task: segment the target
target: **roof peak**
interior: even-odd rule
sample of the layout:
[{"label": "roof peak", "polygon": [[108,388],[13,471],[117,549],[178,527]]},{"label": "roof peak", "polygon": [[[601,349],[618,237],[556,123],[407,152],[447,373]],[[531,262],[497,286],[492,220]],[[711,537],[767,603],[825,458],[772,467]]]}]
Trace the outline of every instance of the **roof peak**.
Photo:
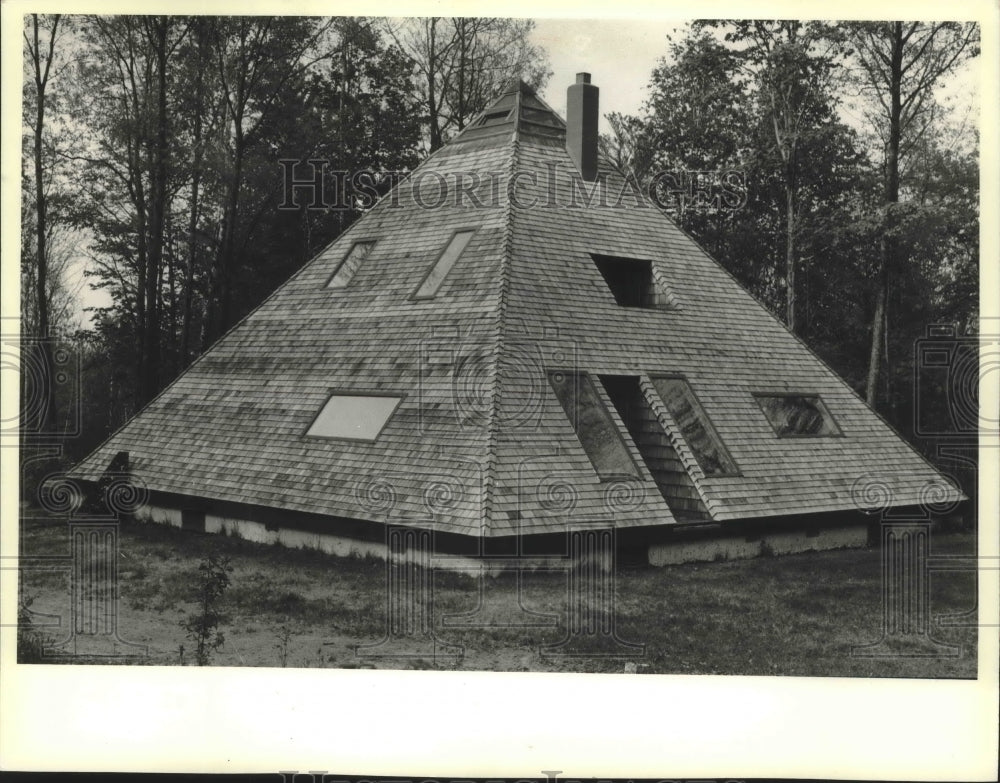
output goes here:
[{"label": "roof peak", "polygon": [[480,139],[492,139],[503,141],[526,134],[533,136],[564,138],[567,124],[554,110],[538,97],[536,89],[520,77],[515,77],[509,81],[497,97],[456,136],[448,144],[457,144]]},{"label": "roof peak", "polygon": [[505,95],[516,93],[533,96],[537,95],[535,88],[519,77],[514,77],[509,81],[500,94],[501,97]]}]

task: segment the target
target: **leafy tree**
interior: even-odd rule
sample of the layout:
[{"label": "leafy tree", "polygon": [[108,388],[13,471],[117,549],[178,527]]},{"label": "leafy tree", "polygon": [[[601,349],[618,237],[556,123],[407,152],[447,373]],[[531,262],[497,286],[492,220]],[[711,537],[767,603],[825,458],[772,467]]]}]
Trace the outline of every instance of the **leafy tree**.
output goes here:
[{"label": "leafy tree", "polygon": [[327,55],[317,49],[329,21],[318,24],[314,20],[300,17],[230,17],[213,19],[211,32],[216,66],[226,118],[226,134],[222,148],[225,168],[223,178],[225,193],[222,206],[221,236],[212,270],[208,313],[206,319],[205,343],[210,344],[232,325],[233,296],[232,287],[240,240],[241,221],[247,217],[241,203],[241,192],[245,181],[248,158],[264,139],[261,130],[278,109],[287,109],[288,95],[301,96],[301,83],[307,67]]},{"label": "leafy tree", "polygon": [[611,128],[611,134],[600,134],[599,139],[599,149],[604,160],[616,171],[624,177],[633,176],[637,182],[645,182],[653,165],[653,151],[647,135],[647,127],[641,119],[634,116],[613,112],[605,115]]},{"label": "leafy tree", "polygon": [[886,310],[891,280],[904,271],[901,266],[903,255],[898,244],[900,233],[900,168],[930,126],[936,106],[932,92],[942,78],[978,51],[979,26],[973,23],[933,22],[854,22],[846,27],[848,38],[855,48],[856,81],[873,102],[868,116],[883,145],[883,183],[880,255],[875,271],[876,295],[872,323],[866,394],[869,405],[875,407],[882,360],[885,352]]},{"label": "leafy tree", "polygon": [[[758,150],[757,117],[750,84],[738,54],[705,31],[688,31],[682,38],[669,42],[668,53],[652,72],[645,112],[645,130],[635,136],[644,148],[637,154],[651,161],[655,172],[669,172],[682,195],[674,215],[679,224],[756,296],[774,310],[779,303],[778,276],[774,262],[779,226],[771,202],[771,177]],[[745,205],[735,210],[693,203],[699,183],[694,181],[700,172],[712,173],[734,171],[742,177],[747,197]]]},{"label": "leafy tree", "polygon": [[783,204],[785,228],[785,322],[793,332],[797,328],[796,309],[797,298],[796,271],[798,263],[796,243],[800,230],[798,215],[802,163],[815,152],[817,136],[826,135],[835,121],[836,102],[832,90],[839,72],[840,36],[826,23],[790,20],[732,20],[695,23],[695,29],[714,28],[723,31],[725,40],[739,55],[743,70],[753,83],[761,121],[768,130],[767,140],[761,151],[775,156],[783,188]]},{"label": "leafy tree", "polygon": [[169,233],[173,198],[176,192],[179,145],[172,126],[172,96],[177,88],[171,69],[179,47],[190,30],[190,22],[182,17],[122,17],[88,17],[80,24],[87,56],[80,59],[79,78],[91,88],[81,104],[79,121],[92,131],[76,158],[85,163],[84,193],[76,209],[76,224],[94,231],[97,285],[110,293],[115,311],[129,322],[134,346],[135,393],[138,404],[150,399],[161,387],[164,267],[173,270]]},{"label": "leafy tree", "polygon": [[[857,389],[870,391],[871,312],[878,311],[893,330],[881,329],[877,352],[886,362],[879,390],[888,419],[905,433],[910,432],[914,394],[913,346],[929,323],[952,322],[971,329],[976,320],[978,166],[975,140],[945,121],[944,108],[935,101],[926,76],[901,85],[897,199],[887,220],[888,124],[881,119],[892,100],[881,103],[854,59],[854,82],[830,76],[838,57],[858,57],[847,46],[859,33],[858,25],[839,23],[810,29],[783,22],[719,22],[694,25],[669,46],[668,55],[654,71],[645,116],[638,126],[633,118],[614,132],[620,159],[649,157],[657,168],[743,171],[747,187],[747,202],[736,214],[704,209],[676,215],[677,220],[776,314],[783,311],[801,337]],[[924,72],[918,58],[930,56],[926,73],[945,72],[974,48],[974,30],[954,25],[947,46],[944,26],[935,38],[913,32],[926,46],[902,58],[917,72]],[[883,135],[862,134],[839,121],[842,106],[859,82],[869,98],[870,124]],[[885,288],[885,248],[892,248],[894,286]],[[891,33],[892,25],[875,27]]]},{"label": "leafy tree", "polygon": [[69,120],[78,136],[69,158],[82,167],[72,199],[74,224],[91,235],[89,275],[93,285],[109,294],[111,304],[94,313],[95,331],[119,366],[133,369],[129,382],[112,384],[116,394],[127,396],[105,406],[112,411],[133,411],[354,219],[367,206],[348,194],[346,210],[281,209],[284,183],[281,160],[326,159],[330,169],[406,169],[415,165],[421,129],[413,109],[413,64],[370,20],[349,18],[82,17],[75,81],[89,87],[78,92]]}]

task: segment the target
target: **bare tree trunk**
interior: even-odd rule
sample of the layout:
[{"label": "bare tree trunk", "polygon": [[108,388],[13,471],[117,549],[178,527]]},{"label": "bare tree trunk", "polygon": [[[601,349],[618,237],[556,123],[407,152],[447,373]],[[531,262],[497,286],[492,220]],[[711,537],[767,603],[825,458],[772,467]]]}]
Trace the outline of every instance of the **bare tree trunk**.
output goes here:
[{"label": "bare tree trunk", "polygon": [[168,209],[166,220],[166,229],[165,252],[167,275],[167,286],[169,294],[169,334],[173,357],[171,377],[176,376],[182,368],[178,350],[178,301],[176,271],[175,241],[172,216]]},{"label": "bare tree trunk", "polygon": [[429,19],[428,49],[428,66],[427,70],[428,86],[428,103],[429,119],[430,151],[433,152],[442,146],[443,142],[438,113],[439,107],[437,103],[436,88],[437,51],[436,30],[437,18]]},{"label": "bare tree trunk", "polygon": [[869,363],[866,385],[866,400],[870,407],[876,406],[883,345],[887,340],[886,308],[890,275],[894,260],[894,205],[899,201],[899,150],[901,134],[901,92],[903,49],[903,24],[895,21],[892,25],[892,45],[889,60],[889,97],[890,101],[889,124],[884,191],[884,223],[880,251],[875,309],[873,317]]},{"label": "bare tree trunk", "polygon": [[786,197],[786,252],[787,286],[786,317],[787,326],[792,332],[796,332],[796,272],[795,249],[795,190],[793,166],[790,162],[786,167],[785,193]]},{"label": "bare tree trunk", "polygon": [[166,93],[167,89],[167,37],[169,22],[166,17],[157,17],[149,23],[147,34],[153,47],[157,73],[156,92],[155,136],[153,140],[150,205],[150,231],[145,295],[147,316],[143,351],[145,358],[144,371],[140,380],[141,403],[148,402],[159,390],[161,341],[160,326],[160,283],[162,275],[165,219],[167,207],[167,166],[166,162],[167,154],[168,122]]},{"label": "bare tree trunk", "polygon": [[32,14],[33,47],[31,53],[36,91],[36,110],[33,130],[36,209],[36,229],[37,255],[36,264],[37,332],[40,340],[38,345],[44,373],[44,388],[40,391],[44,395],[40,419],[37,423],[40,432],[51,432],[56,418],[55,373],[53,356],[49,339],[51,326],[49,320],[47,225],[47,202],[44,184],[43,135],[45,116],[45,94],[52,62],[55,40],[60,17],[55,15],[49,40],[48,53],[43,57],[40,51],[38,14]]}]

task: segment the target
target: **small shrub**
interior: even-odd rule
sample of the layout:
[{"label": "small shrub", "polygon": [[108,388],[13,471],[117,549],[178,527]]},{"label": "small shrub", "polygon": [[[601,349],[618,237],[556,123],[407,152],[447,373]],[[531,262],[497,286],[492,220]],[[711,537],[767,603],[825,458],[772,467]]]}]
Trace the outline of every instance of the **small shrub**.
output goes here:
[{"label": "small shrub", "polygon": [[282,668],[287,667],[289,644],[291,637],[291,631],[287,624],[283,624],[279,629],[279,635],[276,647],[279,653],[280,664]]},{"label": "small shrub", "polygon": [[199,583],[197,589],[197,613],[180,623],[195,646],[195,659],[199,666],[205,666],[210,662],[212,653],[224,644],[224,636],[219,630],[219,626],[224,619],[219,610],[222,599],[230,583],[230,574],[233,569],[228,558],[213,552],[198,565]]}]

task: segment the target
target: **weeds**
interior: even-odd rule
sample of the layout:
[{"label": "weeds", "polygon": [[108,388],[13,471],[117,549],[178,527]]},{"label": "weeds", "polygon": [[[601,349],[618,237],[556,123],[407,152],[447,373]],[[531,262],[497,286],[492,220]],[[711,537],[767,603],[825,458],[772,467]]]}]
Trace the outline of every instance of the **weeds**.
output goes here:
[{"label": "weeds", "polygon": [[30,607],[34,600],[34,596],[22,595],[18,607],[17,661],[21,663],[34,663],[41,662],[44,657],[44,647],[46,639],[44,633],[35,627]]}]

